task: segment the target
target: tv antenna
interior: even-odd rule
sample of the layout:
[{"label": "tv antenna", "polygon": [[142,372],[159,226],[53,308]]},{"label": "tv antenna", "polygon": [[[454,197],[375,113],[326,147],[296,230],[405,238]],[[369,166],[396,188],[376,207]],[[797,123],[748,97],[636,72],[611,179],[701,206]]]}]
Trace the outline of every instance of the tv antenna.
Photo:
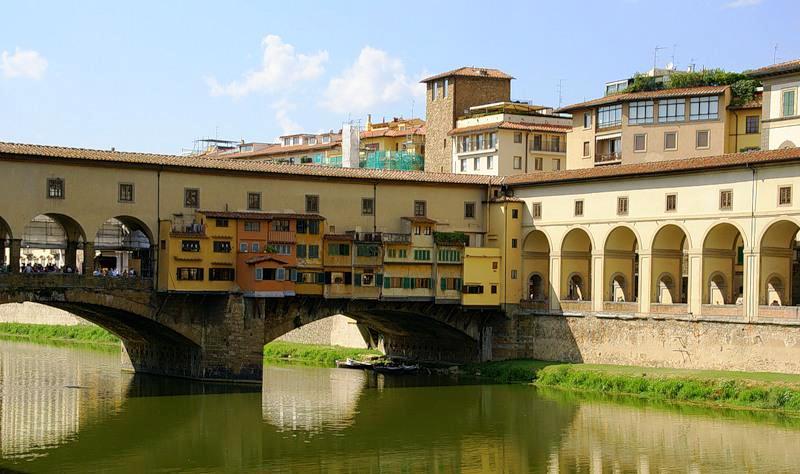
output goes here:
[{"label": "tv antenna", "polygon": [[558,82],[557,86],[558,102],[558,108],[562,108],[561,107],[563,103],[563,79],[559,79]]},{"label": "tv antenna", "polygon": [[657,62],[658,53],[660,50],[664,50],[668,48],[666,47],[662,47],[657,45],[654,49],[653,56],[653,69],[655,73]]},{"label": "tv antenna", "polygon": [[776,64],[777,62],[778,43],[776,43],[774,44],[773,53],[773,64]]}]

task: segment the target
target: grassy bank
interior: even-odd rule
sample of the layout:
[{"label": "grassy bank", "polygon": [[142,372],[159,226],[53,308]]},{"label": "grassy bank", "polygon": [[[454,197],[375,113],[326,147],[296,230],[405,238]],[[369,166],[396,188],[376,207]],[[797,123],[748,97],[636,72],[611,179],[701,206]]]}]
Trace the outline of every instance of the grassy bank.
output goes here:
[{"label": "grassy bank", "polygon": [[117,337],[100,327],[87,325],[74,325],[70,326],[62,325],[48,325],[13,323],[0,323],[0,336],[28,339],[42,341],[53,341],[98,344],[118,345],[120,341]]},{"label": "grassy bank", "polygon": [[383,356],[377,350],[348,348],[337,346],[330,346],[296,343],[280,341],[274,341],[264,346],[264,355],[265,359],[277,360],[290,360],[309,364],[333,367],[337,359],[340,360],[350,358],[358,360],[369,358]]},{"label": "grassy bank", "polygon": [[691,403],[742,408],[780,410],[800,412],[800,376],[786,374],[671,369],[585,364],[563,364],[530,360],[512,360],[465,366],[464,371],[502,382],[532,382],[538,386],[615,395],[633,396],[660,401]]}]

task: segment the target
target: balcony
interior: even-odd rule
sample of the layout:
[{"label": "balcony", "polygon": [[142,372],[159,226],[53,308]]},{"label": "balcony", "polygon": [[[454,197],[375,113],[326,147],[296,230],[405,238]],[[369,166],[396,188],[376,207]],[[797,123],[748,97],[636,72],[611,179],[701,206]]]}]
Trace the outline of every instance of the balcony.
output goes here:
[{"label": "balcony", "polygon": [[189,223],[178,222],[172,224],[171,231],[171,235],[176,236],[197,236],[195,237],[205,236],[206,232],[206,225],[192,222],[193,223]]},{"label": "balcony", "polygon": [[353,235],[354,241],[361,242],[382,243],[382,234],[378,232],[362,232],[348,231],[347,234]]},{"label": "balcony", "polygon": [[295,232],[291,231],[280,231],[270,230],[268,234],[268,242],[277,243],[294,243],[296,240],[296,236]]},{"label": "balcony", "polygon": [[558,142],[548,142],[546,141],[542,143],[536,141],[532,142],[530,147],[530,151],[535,152],[541,152],[566,153],[566,143],[559,140]]},{"label": "balcony", "polygon": [[383,243],[402,243],[407,244],[411,242],[411,235],[403,233],[381,233]]},{"label": "balcony", "polygon": [[595,155],[594,161],[595,165],[602,165],[617,164],[621,163],[622,157],[621,152],[613,152],[609,153],[599,153]]}]

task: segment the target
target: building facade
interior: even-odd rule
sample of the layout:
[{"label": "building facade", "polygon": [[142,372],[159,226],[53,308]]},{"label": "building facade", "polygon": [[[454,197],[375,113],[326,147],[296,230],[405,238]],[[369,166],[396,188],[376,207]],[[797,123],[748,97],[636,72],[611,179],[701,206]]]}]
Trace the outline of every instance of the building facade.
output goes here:
[{"label": "building facade", "polygon": [[761,136],[761,149],[774,149],[800,146],[800,107],[798,107],[798,93],[800,93],[800,60],[794,60],[757,69],[747,72],[751,77],[761,80],[763,85],[763,103],[761,120],[763,129]]}]

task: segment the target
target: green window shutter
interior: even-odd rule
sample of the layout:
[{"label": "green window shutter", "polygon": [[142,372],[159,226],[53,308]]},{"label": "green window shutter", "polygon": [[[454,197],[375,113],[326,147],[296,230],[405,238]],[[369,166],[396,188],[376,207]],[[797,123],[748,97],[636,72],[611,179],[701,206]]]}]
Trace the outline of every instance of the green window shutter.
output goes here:
[{"label": "green window shutter", "polygon": [[441,290],[444,291],[446,290],[447,286],[446,278],[444,277],[442,277],[441,280]]},{"label": "green window shutter", "polygon": [[410,278],[406,277],[403,277],[402,282],[402,286],[404,289],[408,289],[411,288],[411,283]]},{"label": "green window shutter", "polygon": [[359,273],[355,273],[355,274],[354,286],[360,287],[361,285],[361,274]]},{"label": "green window shutter", "polygon": [[455,289],[460,291],[462,288],[462,279],[460,278],[456,278],[455,281]]},{"label": "green window shutter", "polygon": [[383,286],[383,274],[381,273],[377,273],[376,276],[376,286],[381,287],[379,286]]},{"label": "green window shutter", "polygon": [[386,277],[385,279],[384,277],[383,284],[384,288],[388,289],[391,288],[391,282],[390,277]]}]

